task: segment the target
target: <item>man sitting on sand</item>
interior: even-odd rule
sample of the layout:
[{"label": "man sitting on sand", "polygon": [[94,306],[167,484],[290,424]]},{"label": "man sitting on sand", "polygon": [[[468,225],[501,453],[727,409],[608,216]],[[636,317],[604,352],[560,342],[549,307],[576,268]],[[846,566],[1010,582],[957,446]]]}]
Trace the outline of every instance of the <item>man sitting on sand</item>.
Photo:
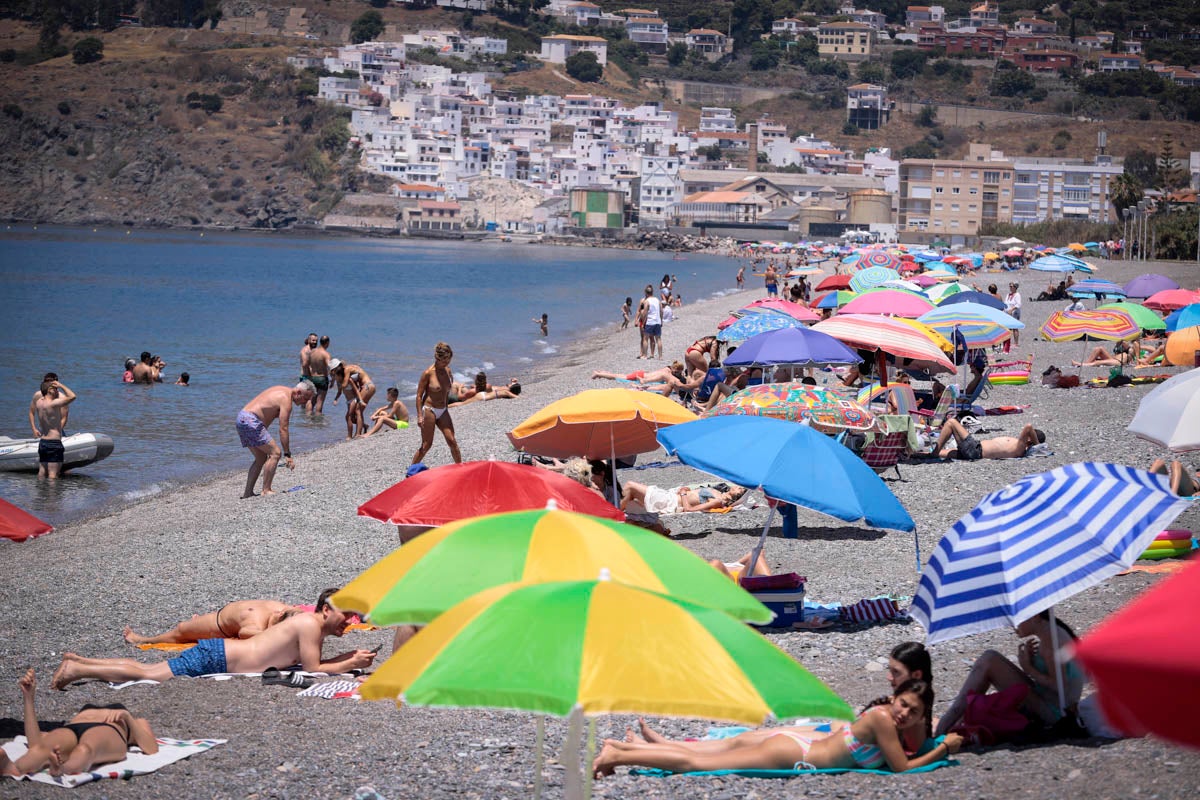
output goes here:
[{"label": "man sitting on sand", "polygon": [[1157,474],[1168,475],[1170,479],[1170,491],[1181,497],[1190,497],[1200,494],[1200,473],[1193,475],[1178,461],[1173,461],[1169,464],[1162,459],[1156,459],[1150,467],[1150,471]]},{"label": "man sitting on sand", "polygon": [[[1024,457],[1030,447],[1045,442],[1045,434],[1027,423],[1017,437],[998,437],[980,440],[975,438],[957,419],[949,418],[944,423],[934,451],[940,458],[956,458],[961,460],[972,461],[983,459],[1003,459]],[[955,441],[954,446],[946,446],[951,436]]]},{"label": "man sitting on sand", "polygon": [[262,392],[245,406],[237,416],[236,425],[241,445],[250,449],[254,456],[242,498],[256,496],[253,489],[261,472],[263,478],[262,495],[273,495],[272,483],[280,458],[281,450],[271,437],[268,428],[278,416],[282,452],[289,469],[295,469],[290,449],[289,423],[292,405],[303,406],[315,396],[315,389],[310,381],[302,380],[293,387],[274,386]]},{"label": "man sitting on sand", "polygon": [[246,639],[258,634],[292,616],[301,612],[299,608],[276,600],[243,600],[229,603],[217,611],[192,617],[179,623],[169,631],[155,636],[143,636],[136,633],[128,625],[124,630],[124,639],[131,644],[195,643],[205,639],[234,638]]},{"label": "man sitting on sand", "polygon": [[149,665],[129,658],[90,659],[68,652],[54,674],[50,687],[64,691],[73,682],[88,679],[110,681],[151,680],[161,682],[176,676],[194,677],[218,673],[260,673],[272,667],[282,669],[298,664],[304,671],[337,673],[369,667],[376,654],[370,650],[352,650],[328,660],[322,660],[321,646],[328,635],[342,636],[348,625],[347,616],[329,604],[329,599],[339,589],[328,589],[319,596],[315,612],[297,614],[248,639],[206,639],[172,659]]}]

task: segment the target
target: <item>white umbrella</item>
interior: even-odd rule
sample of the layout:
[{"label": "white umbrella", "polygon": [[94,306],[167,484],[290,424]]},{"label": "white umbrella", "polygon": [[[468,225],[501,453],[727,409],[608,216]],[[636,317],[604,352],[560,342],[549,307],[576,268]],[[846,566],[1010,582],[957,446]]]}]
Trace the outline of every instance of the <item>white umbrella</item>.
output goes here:
[{"label": "white umbrella", "polygon": [[1153,389],[1142,400],[1128,430],[1138,436],[1175,452],[1200,450],[1200,369],[1194,369],[1173,377]]},{"label": "white umbrella", "polygon": [[1016,237],[1012,237],[999,241],[998,245],[1005,247],[1018,246],[1025,244],[1025,242]]}]

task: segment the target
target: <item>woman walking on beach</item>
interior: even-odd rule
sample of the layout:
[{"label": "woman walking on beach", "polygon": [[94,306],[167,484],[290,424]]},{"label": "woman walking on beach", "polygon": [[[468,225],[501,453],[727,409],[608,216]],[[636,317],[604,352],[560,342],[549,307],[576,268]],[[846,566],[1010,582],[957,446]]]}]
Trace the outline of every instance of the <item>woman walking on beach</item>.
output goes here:
[{"label": "woman walking on beach", "polygon": [[435,362],[423,372],[419,380],[415,404],[418,411],[422,442],[412,461],[413,465],[422,461],[432,445],[435,428],[441,430],[455,463],[461,463],[462,459],[449,410],[449,395],[453,382],[449,367],[454,352],[446,342],[438,342],[434,350]]}]

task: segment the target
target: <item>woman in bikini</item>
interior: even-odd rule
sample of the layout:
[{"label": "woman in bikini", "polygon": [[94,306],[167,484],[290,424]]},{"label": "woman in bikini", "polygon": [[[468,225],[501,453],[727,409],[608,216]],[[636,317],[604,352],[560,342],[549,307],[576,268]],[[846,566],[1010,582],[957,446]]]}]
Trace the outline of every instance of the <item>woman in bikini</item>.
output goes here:
[{"label": "woman in bikini", "polygon": [[685,353],[685,362],[690,371],[700,371],[707,372],[710,362],[719,362],[719,353],[720,343],[716,336],[707,336],[693,342],[687,349]]},{"label": "woman in bikini", "polygon": [[629,741],[607,740],[593,767],[596,777],[611,775],[617,766],[642,766],[677,772],[758,769],[888,769],[899,772],[924,766],[957,752],[963,738],[953,733],[923,756],[909,757],[904,750],[901,737],[911,729],[928,732],[929,716],[934,700],[933,690],[927,682],[913,679],[901,684],[887,703],[869,708],[848,726],[828,734],[816,736],[811,729],[782,727],[750,731],[729,739],[698,741]]},{"label": "woman in bikini", "polygon": [[36,678],[32,667],[18,682],[24,698],[24,728],[28,746],[28,753],[13,761],[0,749],[0,774],[15,777],[33,774],[47,767],[52,776],[90,772],[94,767],[123,760],[130,746],[135,745],[147,754],[154,755],[158,750],[157,740],[147,720],[135,717],[121,704],[102,706],[86,705],[64,725],[42,733],[37,717],[35,706]]},{"label": "woman in bikini", "polygon": [[1135,340],[1131,343],[1118,342],[1111,353],[1101,346],[1095,347],[1084,361],[1072,361],[1072,366],[1103,366],[1107,367],[1128,365],[1139,361],[1140,351],[1140,341]]},{"label": "woman in bikini", "polygon": [[432,445],[435,429],[441,430],[455,463],[461,463],[462,459],[449,410],[449,394],[453,381],[449,368],[453,355],[451,347],[446,342],[439,342],[434,348],[435,362],[423,372],[419,380],[415,403],[420,425],[422,442],[412,461],[413,465],[422,461]]},{"label": "woman in bikini", "polygon": [[348,440],[367,432],[365,409],[376,392],[376,388],[370,377],[360,366],[337,361],[337,366],[332,367],[330,374],[337,382],[338,386],[335,394],[334,405],[344,393],[348,401],[346,417]]}]

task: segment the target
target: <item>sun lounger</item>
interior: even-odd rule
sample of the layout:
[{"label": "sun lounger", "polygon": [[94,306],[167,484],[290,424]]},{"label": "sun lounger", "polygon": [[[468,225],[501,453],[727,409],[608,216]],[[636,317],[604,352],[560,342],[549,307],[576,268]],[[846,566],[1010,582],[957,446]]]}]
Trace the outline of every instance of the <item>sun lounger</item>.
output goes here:
[{"label": "sun lounger", "polygon": [[[125,779],[150,773],[170,764],[225,743],[227,740],[215,739],[179,740],[159,737],[159,752],[149,756],[135,747],[130,750],[124,760],[101,766],[90,772],[52,777],[46,770],[16,780],[28,780],[69,788],[106,778]],[[2,746],[6,754],[14,760],[25,754],[28,750],[26,737],[20,736]]]}]

